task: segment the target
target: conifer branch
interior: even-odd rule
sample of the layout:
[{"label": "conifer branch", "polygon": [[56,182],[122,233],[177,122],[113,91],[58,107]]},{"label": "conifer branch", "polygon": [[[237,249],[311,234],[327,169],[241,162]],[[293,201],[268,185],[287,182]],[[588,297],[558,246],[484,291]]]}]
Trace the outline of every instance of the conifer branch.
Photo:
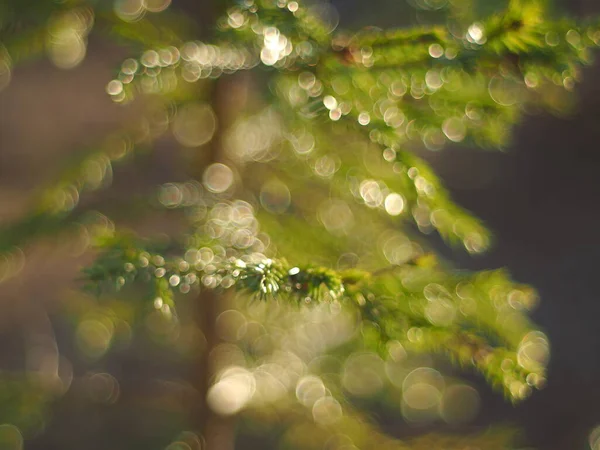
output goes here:
[{"label": "conifer branch", "polygon": [[[161,298],[160,305],[172,303],[176,292],[187,292],[210,288],[220,291],[233,288],[261,301],[292,300],[296,305],[338,301],[357,309],[365,321],[374,323],[380,334],[369,343],[377,348],[390,341],[398,341],[413,351],[445,354],[460,365],[473,367],[484,375],[493,385],[499,386],[513,402],[527,397],[531,386],[543,386],[545,366],[532,362],[521,364],[518,353],[532,327],[521,311],[533,306],[534,294],[508,280],[502,272],[456,275],[449,275],[427,265],[421,266],[420,260],[409,261],[395,270],[380,269],[371,273],[357,270],[337,271],[323,267],[296,267],[281,259],[254,260],[251,254],[235,258],[215,257],[215,251],[208,246],[203,249],[185,251],[189,256],[210,252],[213,256],[208,264],[201,259],[193,260],[142,250],[143,245],[122,236],[101,244],[103,249],[95,264],[84,271],[88,286],[100,294],[107,289],[117,291],[136,281],[160,280],[152,299]],[[506,308],[511,308],[518,321],[505,326],[497,320]]]}]

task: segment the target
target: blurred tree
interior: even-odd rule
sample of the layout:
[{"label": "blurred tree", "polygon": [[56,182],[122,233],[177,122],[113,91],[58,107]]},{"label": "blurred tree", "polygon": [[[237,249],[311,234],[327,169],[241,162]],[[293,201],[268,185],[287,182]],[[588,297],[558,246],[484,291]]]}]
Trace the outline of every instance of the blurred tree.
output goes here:
[{"label": "blurred tree", "polygon": [[[135,415],[172,409],[172,414],[132,445],[174,449],[231,449],[237,435],[258,435],[276,447],[305,448],[507,448],[512,434],[501,430],[465,436],[428,434],[406,441],[384,434],[367,414],[376,407],[420,427],[445,422],[448,430],[459,430],[476,415],[479,398],[475,389],[443,369],[445,359],[479,372],[511,401],[518,402],[543,385],[549,350],[548,339],[529,322],[526,313],[537,301],[532,288],[513,283],[502,270],[479,273],[460,272],[437,258],[426,235],[436,232],[449,243],[477,255],[490,245],[490,235],[481,223],[455,204],[418,153],[467,140],[481,146],[502,147],[522,112],[541,107],[562,112],[592,48],[600,42],[599,26],[552,18],[550,7],[543,1],[476,2],[472,0],[414,0],[420,25],[388,30],[369,28],[354,32],[339,30],[336,10],[328,3],[275,0],[216,1],[194,8],[170,6],[170,0],[62,1],[10,1],[0,4],[0,89],[9,87],[15,65],[45,53],[58,68],[75,68],[86,56],[88,36],[108,36],[129,54],[105,89],[115,102],[124,103],[136,119],[66,164],[58,181],[42,188],[30,212],[0,230],[0,250],[4,258],[3,279],[17,271],[28,244],[45,236],[86,236],[97,256],[83,272],[89,294],[65,303],[65,317],[74,319],[74,343],[82,359],[92,366],[111,349],[125,346],[191,369],[186,384],[161,388],[137,404]],[[19,448],[21,437],[39,430],[40,412],[68,388],[59,366],[49,371],[9,376],[3,382],[0,439],[9,448]],[[168,163],[177,178],[161,185],[151,199],[134,196],[101,202],[92,192],[108,188],[114,165],[149,170],[143,154],[165,143],[173,147]],[[87,396],[118,409],[119,383],[113,375],[100,371],[84,377]],[[158,231],[139,222],[165,217]],[[153,344],[137,348],[136,339],[145,339]]]}]

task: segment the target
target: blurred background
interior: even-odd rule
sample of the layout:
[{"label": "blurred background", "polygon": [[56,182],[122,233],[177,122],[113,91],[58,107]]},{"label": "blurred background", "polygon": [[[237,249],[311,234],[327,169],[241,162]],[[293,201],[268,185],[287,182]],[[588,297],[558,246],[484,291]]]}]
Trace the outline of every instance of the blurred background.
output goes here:
[{"label": "blurred background", "polygon": [[[439,250],[460,267],[474,269],[506,266],[517,280],[537,287],[542,301],[532,317],[550,337],[552,348],[547,387],[516,408],[492,391],[477,376],[465,376],[481,395],[472,419],[461,429],[468,430],[501,423],[521,430],[523,447],[544,450],[587,449],[591,431],[600,424],[600,326],[600,307],[597,268],[600,257],[600,209],[597,205],[600,194],[600,155],[596,147],[600,139],[600,64],[585,70],[583,83],[576,88],[576,105],[562,116],[541,113],[528,116],[516,130],[510,146],[500,153],[456,146],[424,155],[441,175],[456,201],[485,221],[497,239],[493,250],[476,258],[450,250],[439,242]],[[131,337],[127,327],[112,331],[125,350],[112,352],[98,364],[97,356],[104,354],[107,329],[94,318],[73,332],[69,317],[79,317],[86,308],[94,308],[92,300],[83,301],[73,293],[81,265],[89,261],[83,234],[29,248],[26,267],[15,277],[8,277],[20,267],[22,255],[13,254],[0,275],[6,279],[0,294],[0,364],[3,370],[20,367],[43,371],[45,365],[57,367],[69,391],[50,411],[52,426],[45,428],[45,419],[31,425],[31,438],[24,447],[40,449],[78,449],[133,448],[128,440],[134,438],[138,448],[157,448],[152,430],[159,425],[176,430],[188,409],[186,385],[171,381],[186,376],[186,362],[141,342],[135,351],[125,345]],[[86,58],[69,71],[46,59],[20,65],[14,70],[10,86],[0,92],[0,221],[8,223],[25,212],[38,186],[53,178],[60,167],[60,159],[96,142],[131,118],[133,105],[124,107],[111,101],[104,88],[126,56],[122,48],[91,36]],[[92,199],[125,214],[128,206],[120,204],[121,191],[143,196],[159,184],[179,177],[180,169],[171,157],[169,141],[158,141],[158,151],[141,157],[139,163],[115,176],[116,186]],[[356,28],[368,25],[395,26],[411,22],[414,11],[401,1],[338,0],[333,2],[339,13],[341,28]],[[44,395],[28,392],[25,399],[14,395],[19,389],[17,380],[0,388],[0,402],[16,402],[34,408]],[[385,430],[403,436],[423,432],[409,428],[402,420],[373,407]],[[600,13],[600,5],[593,0],[571,0],[559,5],[571,14],[584,17]],[[191,0],[174,0],[171,7],[184,9],[190,14],[201,14],[202,6]],[[268,438],[252,438],[249,432],[238,448],[269,448]],[[20,448],[12,430],[0,430],[0,448]],[[155,216],[136,225],[151,228],[164,219]],[[183,347],[193,345],[194,335],[183,338]],[[166,334],[160,323],[151,325]]]}]

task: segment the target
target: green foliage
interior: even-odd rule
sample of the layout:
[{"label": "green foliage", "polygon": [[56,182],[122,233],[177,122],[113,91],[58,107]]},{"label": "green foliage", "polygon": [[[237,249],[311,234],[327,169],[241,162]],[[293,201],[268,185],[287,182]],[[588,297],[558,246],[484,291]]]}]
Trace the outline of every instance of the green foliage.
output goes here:
[{"label": "green foliage", "polygon": [[[67,166],[57,182],[43,189],[28,216],[0,230],[0,252],[10,253],[43,236],[64,232],[69,225],[84,223],[88,208],[79,198],[110,185],[113,164],[132,164],[131,152],[148,149],[170,129],[179,145],[201,150],[201,157],[181,152],[193,180],[163,184],[150,204],[185,213],[187,231],[169,239],[145,238],[118,230],[104,216],[89,234],[96,237],[97,258],[83,273],[88,288],[98,295],[115,296],[143,284],[148,314],[160,312],[176,323],[183,295],[237,289],[237,312],[262,318],[265,329],[270,322],[306,320],[307,311],[343,311],[354,319],[355,334],[321,343],[311,356],[368,350],[389,359],[399,348],[413,354],[442,354],[461,367],[474,369],[516,403],[544,384],[548,350],[547,338],[526,317],[537,298],[531,289],[514,283],[503,270],[467,274],[436,260],[425,235],[435,231],[451,245],[461,244],[469,253],[481,253],[489,247],[492,238],[482,223],[454,203],[426,161],[424,150],[440,150],[447,144],[467,142],[486,147],[503,147],[524,110],[539,105],[564,110],[563,92],[572,90],[600,37],[597,25],[552,19],[543,2],[510,1],[506,9],[467,24],[466,2],[456,2],[436,25],[391,30],[365,29],[355,33],[337,30],[326,9],[297,2],[259,0],[215,3],[222,12],[212,33],[202,32],[204,41],[189,40],[194,28],[173,11],[144,17],[99,2],[51,2],[28,18],[16,1],[0,10],[0,89],[15,63],[45,51],[59,68],[76,67],[85,53],[87,35],[100,32],[126,45],[131,55],[105,89],[117,103],[148,102],[139,124],[116,134]],[[369,443],[365,437],[372,428],[341,398],[358,394],[340,384],[341,375],[326,385],[332,412],[344,402],[345,418],[324,428],[350,433],[362,449],[392,440],[381,436]],[[320,416],[313,407],[314,421],[295,418],[284,438],[301,447],[314,448],[308,432]],[[277,354],[263,355],[246,342],[248,358],[257,374],[264,369],[259,363]],[[389,448],[434,448],[420,441],[406,445],[393,441]],[[240,91],[219,100],[227,80]],[[296,415],[297,405],[282,401],[277,407]],[[492,438],[485,448],[506,448],[503,439]],[[268,416],[263,402],[253,414]],[[464,448],[455,439],[443,448]]]},{"label": "green foliage", "polygon": [[395,269],[370,273],[356,270],[338,271],[321,267],[295,267],[283,260],[253,260],[256,255],[220,259],[218,246],[186,250],[187,257],[176,256],[166,257],[157,252],[146,251],[142,245],[124,238],[116,238],[100,244],[104,250],[93,266],[85,272],[95,291],[106,291],[107,287],[117,291],[135,281],[151,282],[154,288],[149,297],[158,308],[174,306],[173,299],[177,292],[194,292],[207,286],[220,289],[233,287],[265,301],[294,299],[301,303],[324,302],[340,302],[347,307],[356,308],[366,323],[374,325],[376,332],[366,340],[366,344],[385,355],[390,342],[397,342],[414,352],[444,353],[460,365],[476,368],[494,385],[504,390],[507,396],[515,401],[528,396],[531,386],[540,387],[544,382],[544,355],[539,361],[526,355],[527,347],[537,336],[545,346],[543,335],[535,331],[523,312],[536,305],[535,295],[530,288],[513,284],[503,271],[484,272],[473,274],[449,273],[432,264],[430,258],[425,258],[426,263],[404,264]]}]

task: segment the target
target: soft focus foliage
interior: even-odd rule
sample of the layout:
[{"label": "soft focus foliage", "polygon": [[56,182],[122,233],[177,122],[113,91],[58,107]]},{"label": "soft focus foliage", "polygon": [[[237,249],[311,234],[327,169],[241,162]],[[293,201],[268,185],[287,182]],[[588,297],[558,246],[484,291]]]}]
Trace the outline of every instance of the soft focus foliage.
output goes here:
[{"label": "soft focus foliage", "polygon": [[[520,401],[544,385],[549,341],[526,317],[538,300],[532,289],[513,282],[503,270],[474,273],[458,271],[436,257],[427,236],[435,231],[447,242],[475,255],[488,249],[492,238],[482,223],[454,203],[425,160],[424,151],[439,151],[447,144],[469,142],[485,147],[503,147],[522,114],[540,107],[561,112],[600,38],[596,23],[580,24],[564,19],[555,20],[545,2],[512,0],[482,14],[468,2],[413,2],[417,8],[436,10],[434,24],[394,29],[339,30],[336,11],[327,3],[274,0],[213,1],[217,16],[201,29],[166,0],[118,0],[110,2],[72,0],[60,2],[4,2],[0,7],[0,89],[9,89],[15,65],[44,54],[60,69],[76,68],[85,57],[89,36],[113,37],[129,54],[104,88],[113,101],[135,107],[135,119],[66,165],[56,182],[44,187],[28,214],[0,229],[1,280],[16,275],[24,263],[28,245],[45,236],[84,235],[84,249],[94,244],[98,257],[83,271],[86,288],[99,299],[79,296],[64,303],[81,359],[93,364],[142,335],[187,362],[209,351],[212,371],[206,402],[218,416],[242,416],[251,434],[278,435],[281,448],[504,449],[511,434],[490,431],[466,438],[432,435],[404,442],[382,434],[360,408],[381,407],[395,410],[412,426],[444,422],[454,427],[470,423],[478,413],[478,390],[441,370],[445,359],[478,372],[511,402]],[[187,170],[187,178],[161,183],[152,199],[128,199],[126,219],[169,212],[179,225],[158,236],[128,231],[82,198],[111,185],[113,166],[137,164],[139,155],[152,151],[158,139],[169,142]],[[54,379],[33,379],[18,398],[3,403],[1,420],[0,439],[27,432],[30,421],[70,386],[54,369]],[[212,289],[224,299],[215,324],[218,344],[192,319],[190,303]],[[111,374],[97,371],[81,382],[93,400],[118,407],[119,381]],[[189,433],[167,448],[196,448],[197,437]]]}]

